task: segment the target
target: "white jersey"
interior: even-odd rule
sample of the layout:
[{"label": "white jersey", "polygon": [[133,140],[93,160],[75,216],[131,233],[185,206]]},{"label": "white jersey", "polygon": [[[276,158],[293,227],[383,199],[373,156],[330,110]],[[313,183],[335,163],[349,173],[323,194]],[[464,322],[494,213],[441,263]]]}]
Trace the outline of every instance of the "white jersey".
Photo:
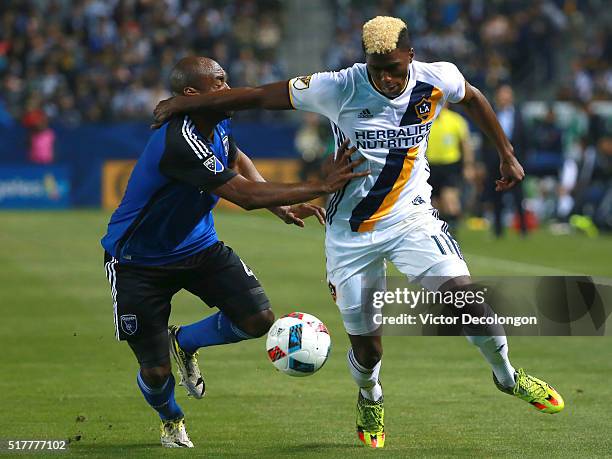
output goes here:
[{"label": "white jersey", "polygon": [[429,63],[414,61],[410,64],[407,85],[399,96],[390,99],[377,90],[369,77],[365,64],[359,63],[337,72],[323,72],[304,77],[298,77],[289,81],[289,93],[293,108],[322,114],[330,120],[337,147],[348,137],[351,142],[367,160],[358,170],[371,169],[371,175],[351,181],[330,199],[328,210],[328,225],[349,227],[352,231],[363,232],[381,229],[424,212],[431,212],[431,188],[428,183],[429,171],[426,155],[428,135],[433,122],[447,101],[455,103],[461,101],[465,94],[465,80],[455,65],[447,62]]}]

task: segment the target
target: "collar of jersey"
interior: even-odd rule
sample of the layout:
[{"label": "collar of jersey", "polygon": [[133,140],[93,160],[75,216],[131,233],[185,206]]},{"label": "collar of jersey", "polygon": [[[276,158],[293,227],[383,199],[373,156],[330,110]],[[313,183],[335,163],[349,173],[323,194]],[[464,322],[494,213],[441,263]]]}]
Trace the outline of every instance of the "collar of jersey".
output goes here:
[{"label": "collar of jersey", "polygon": [[393,97],[387,96],[378,89],[371,78],[366,65],[366,70],[367,78],[369,85],[374,92],[388,101],[394,101],[398,99],[408,92],[413,88],[415,83],[414,74],[413,64],[411,62],[408,67],[408,74],[407,81],[402,91],[397,96]]},{"label": "collar of jersey", "polygon": [[214,138],[218,128],[219,124],[218,122],[214,127],[212,131],[212,138],[209,138],[202,135],[198,129],[196,125],[194,120],[188,115],[184,115],[192,122],[194,127],[194,131],[199,139],[203,140],[205,142],[210,145],[214,145]]}]

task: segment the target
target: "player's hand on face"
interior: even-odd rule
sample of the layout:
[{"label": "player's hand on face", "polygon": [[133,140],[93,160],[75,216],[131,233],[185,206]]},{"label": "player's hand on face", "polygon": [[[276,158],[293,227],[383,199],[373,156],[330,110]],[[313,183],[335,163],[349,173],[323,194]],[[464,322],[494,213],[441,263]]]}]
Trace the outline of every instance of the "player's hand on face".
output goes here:
[{"label": "player's hand on face", "polygon": [[504,191],[509,190],[524,179],[525,175],[523,168],[516,158],[517,157],[512,156],[501,160],[500,165],[500,169],[501,179],[496,180],[496,191]]},{"label": "player's hand on face", "polygon": [[370,170],[359,172],[352,171],[367,160],[363,157],[354,161],[351,160],[352,155],[357,151],[356,147],[347,148],[350,140],[346,139],[336,152],[335,158],[330,158],[324,166],[323,170],[324,178],[324,183],[327,193],[332,193],[339,190],[351,179],[366,176],[370,174]]},{"label": "player's hand on face", "polygon": [[160,101],[155,108],[153,113],[154,121],[151,125],[151,129],[157,129],[159,128],[174,115],[180,112],[180,108],[177,102],[177,97],[171,97],[171,98]]}]

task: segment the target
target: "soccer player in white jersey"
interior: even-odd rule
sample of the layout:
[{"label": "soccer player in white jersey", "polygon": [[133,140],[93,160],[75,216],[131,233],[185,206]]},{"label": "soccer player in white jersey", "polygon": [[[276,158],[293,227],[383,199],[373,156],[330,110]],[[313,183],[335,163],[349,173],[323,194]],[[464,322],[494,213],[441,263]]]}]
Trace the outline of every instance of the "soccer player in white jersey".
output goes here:
[{"label": "soccer player in white jersey", "polygon": [[[429,290],[449,291],[465,288],[470,284],[470,275],[458,246],[430,204],[429,170],[426,157],[428,131],[445,103],[460,103],[470,118],[496,146],[500,161],[500,179],[496,181],[496,190],[500,192],[510,189],[524,178],[524,172],[488,101],[479,90],[466,81],[456,66],[448,62],[426,63],[415,60],[406,24],[401,19],[378,16],[363,25],[362,39],[366,62],[335,72],[323,72],[253,88],[237,88],[194,97],[177,97],[161,102],[155,110],[156,125],[177,114],[195,112],[202,110],[295,109],[319,113],[329,119],[338,145],[347,138],[366,162],[355,170],[371,170],[369,175],[351,181],[331,198],[327,211],[326,239],[327,277],[351,343],[348,358],[349,369],[358,387],[357,434],[366,446],[384,447],[384,428],[383,391],[379,381],[382,353],[382,340],[362,298],[362,288],[384,287],[385,264],[388,260],[411,281],[416,281]],[[543,413],[555,413],[563,410],[564,402],[560,395],[546,383],[514,368],[509,360],[506,336],[475,335],[467,339],[477,346],[491,367],[495,384],[501,390],[528,402]]]}]

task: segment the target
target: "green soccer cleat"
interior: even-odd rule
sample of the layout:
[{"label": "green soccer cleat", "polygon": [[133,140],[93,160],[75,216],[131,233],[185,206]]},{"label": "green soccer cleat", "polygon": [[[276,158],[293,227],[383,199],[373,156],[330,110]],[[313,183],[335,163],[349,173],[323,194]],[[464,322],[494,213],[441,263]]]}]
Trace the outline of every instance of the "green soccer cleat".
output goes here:
[{"label": "green soccer cleat", "polygon": [[375,402],[363,397],[360,389],[357,404],[357,417],[356,424],[358,437],[364,445],[374,448],[383,448],[385,440],[384,423],[384,414],[383,397]]},{"label": "green soccer cleat", "polygon": [[529,403],[542,413],[555,414],[563,410],[564,406],[564,401],[559,393],[545,382],[539,379],[525,373],[524,369],[519,369],[515,374],[515,379],[516,383],[514,387],[510,388],[502,386],[493,374],[494,383],[500,391],[514,396]]},{"label": "green soccer cleat", "polygon": [[160,430],[161,434],[161,445],[168,448],[193,448],[194,446],[186,432],[184,418],[162,421]]},{"label": "green soccer cleat", "polygon": [[177,336],[180,327],[175,325],[170,325],[168,329],[170,352],[176,364],[180,374],[180,379],[179,384],[185,387],[189,395],[197,399],[201,399],[205,394],[205,383],[198,365],[197,357],[197,353],[190,354],[181,349],[178,343]]}]

